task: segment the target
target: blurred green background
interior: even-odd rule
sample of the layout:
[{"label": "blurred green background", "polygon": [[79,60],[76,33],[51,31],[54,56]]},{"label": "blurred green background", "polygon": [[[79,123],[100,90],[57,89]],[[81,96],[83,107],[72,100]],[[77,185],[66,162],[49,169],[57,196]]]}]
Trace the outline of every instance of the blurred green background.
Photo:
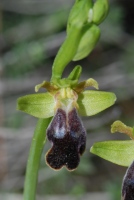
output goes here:
[{"label": "blurred green background", "polygon": [[[73,0],[13,0],[0,0],[0,200],[22,200],[23,185],[25,176],[26,164],[31,140],[37,119],[24,113],[16,111],[16,101],[18,97],[34,92],[34,86],[40,83],[44,80],[49,80],[51,76],[51,67],[55,56],[61,44],[65,38],[66,24],[69,11],[74,2]],[[82,199],[83,200],[91,199],[98,200],[119,200],[122,181],[126,168],[115,165],[89,153],[89,150],[93,143],[99,141],[119,139],[130,139],[119,133],[112,135],[110,132],[110,126],[115,120],[120,119],[129,126],[134,126],[134,44],[134,25],[133,21],[134,17],[134,0],[110,0],[110,9],[109,14],[105,21],[101,24],[101,37],[96,47],[88,57],[78,62],[70,62],[64,73],[65,77],[77,63],[83,66],[82,80],[92,77],[97,80],[101,90],[110,91],[114,92],[117,96],[117,101],[115,105],[103,112],[92,117],[83,118],[83,122],[88,132],[86,152],[81,158],[81,162],[77,170],[71,173],[64,169],[56,172],[48,168],[45,163],[44,156],[46,152],[50,147],[49,141],[45,146],[40,165],[37,193],[37,200],[45,199],[54,200]]]}]

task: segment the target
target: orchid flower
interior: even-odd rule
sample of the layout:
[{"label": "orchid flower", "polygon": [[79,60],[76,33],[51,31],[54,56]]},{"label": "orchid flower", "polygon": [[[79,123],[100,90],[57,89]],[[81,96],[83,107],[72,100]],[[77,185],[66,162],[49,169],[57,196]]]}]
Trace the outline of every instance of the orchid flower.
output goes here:
[{"label": "orchid flower", "polygon": [[48,89],[46,93],[31,94],[18,98],[18,109],[36,117],[41,118],[46,118],[53,117],[53,118],[47,129],[47,137],[52,145],[51,149],[47,152],[46,157],[46,163],[52,168],[56,170],[66,166],[68,170],[72,170],[76,169],[80,161],[80,157],[83,153],[85,149],[86,145],[86,131],[82,122],[79,115],[84,116],[89,116],[94,115],[114,104],[116,98],[114,93],[108,92],[89,90],[83,90],[87,87],[91,86],[98,89],[98,84],[95,80],[91,78],[85,81],[78,83],[78,81],[81,71],[81,67],[77,65],[71,73],[68,78],[62,79],[56,83],[43,81],[43,83],[36,85],[35,89],[36,93],[41,87]]}]

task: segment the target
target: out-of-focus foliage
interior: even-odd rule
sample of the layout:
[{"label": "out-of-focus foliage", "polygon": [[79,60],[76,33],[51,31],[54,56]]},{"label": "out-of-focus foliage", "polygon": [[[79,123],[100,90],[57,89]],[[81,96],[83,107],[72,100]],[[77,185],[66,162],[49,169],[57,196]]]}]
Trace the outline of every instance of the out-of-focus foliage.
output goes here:
[{"label": "out-of-focus foliage", "polygon": [[[7,48],[9,49],[4,53],[3,58],[3,64],[5,67],[6,74],[9,76],[17,76],[22,75],[35,68],[42,63],[44,63],[49,57],[49,51],[51,51],[52,45],[56,45],[53,36],[53,32],[58,32],[63,29],[66,23],[67,18],[68,10],[64,11],[60,11],[55,13],[47,16],[37,16],[29,17],[24,16],[24,20],[22,16],[21,15],[20,21],[18,20],[14,25],[14,20],[11,21],[10,23],[9,29],[7,28],[9,24],[8,20],[11,20],[6,15],[4,20],[5,24],[4,33],[4,39],[3,50]],[[13,19],[18,19],[19,19],[19,15],[18,14],[11,14],[10,18],[13,15]],[[62,39],[60,42],[61,43]],[[18,68],[19,65],[19,70]]]},{"label": "out-of-focus foliage", "polygon": [[[27,1],[22,0],[16,1],[0,0],[0,49],[1,53],[0,58],[0,148],[0,192],[14,192],[22,193],[26,164],[30,142],[36,122],[35,118],[22,113],[21,114],[16,111],[16,100],[18,97],[34,91],[34,86],[44,80],[49,80],[51,73],[51,68],[54,58],[59,47],[65,38],[66,24],[69,11],[74,1],[57,0]],[[57,172],[51,170],[45,165],[44,156],[49,144],[46,145],[43,153],[40,167],[37,193],[38,195],[51,194],[72,194],[76,196],[81,194],[84,200],[84,193],[100,191],[102,192],[107,191],[115,194],[120,190],[115,187],[117,180],[117,175],[121,186],[123,174],[126,172],[126,168],[116,166],[93,155],[89,154],[89,150],[93,143],[99,141],[119,139],[126,139],[125,136],[110,134],[110,126],[115,120],[119,119],[125,123],[133,126],[134,112],[134,60],[133,56],[134,52],[134,27],[132,21],[134,12],[130,12],[134,6],[134,1],[110,0],[110,9],[107,19],[100,25],[101,33],[101,37],[94,51],[86,58],[79,62],[72,62],[65,71],[64,75],[67,76],[74,65],[79,64],[83,66],[83,80],[92,77],[98,81],[101,90],[112,91],[117,95],[117,102],[115,106],[100,114],[84,120],[84,124],[88,132],[86,153],[83,156],[79,168],[74,172],[70,173],[64,170]],[[104,187],[108,181],[113,185],[104,190]],[[114,196],[111,200],[120,199]]]}]

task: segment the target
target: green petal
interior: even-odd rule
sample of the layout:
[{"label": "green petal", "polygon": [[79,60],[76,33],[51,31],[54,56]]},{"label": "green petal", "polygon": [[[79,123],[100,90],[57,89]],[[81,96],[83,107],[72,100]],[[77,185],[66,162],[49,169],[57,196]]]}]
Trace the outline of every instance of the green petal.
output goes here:
[{"label": "green petal", "polygon": [[91,116],[96,114],[104,110],[109,107],[115,103],[116,98],[115,94],[110,92],[96,91],[95,91],[88,90],[83,92],[79,95],[77,103],[78,103],[79,107],[79,108],[78,112],[83,116]]},{"label": "green petal", "polygon": [[132,162],[134,159],[134,141],[130,140],[125,140],[127,141],[108,141],[100,142],[96,143],[91,147],[90,152],[99,156],[109,161],[122,166],[129,166]]},{"label": "green petal", "polygon": [[48,118],[54,115],[54,104],[55,104],[53,96],[49,93],[40,93],[38,94],[33,94],[24,96],[19,98],[17,104],[17,109],[27,113],[35,117],[40,118]]}]

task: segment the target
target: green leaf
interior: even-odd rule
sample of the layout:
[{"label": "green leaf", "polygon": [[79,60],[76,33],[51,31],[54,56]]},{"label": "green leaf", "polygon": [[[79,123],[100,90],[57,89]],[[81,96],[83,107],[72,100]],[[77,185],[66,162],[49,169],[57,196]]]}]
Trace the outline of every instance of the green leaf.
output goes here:
[{"label": "green leaf", "polygon": [[35,117],[40,118],[48,118],[54,115],[54,104],[55,104],[53,96],[49,93],[40,93],[38,94],[33,94],[24,96],[19,98],[17,104],[17,109],[27,113]]},{"label": "green leaf", "polygon": [[91,116],[96,114],[104,110],[109,107],[115,103],[116,98],[115,94],[110,92],[96,91],[87,90],[87,91],[82,92],[79,96],[77,102],[79,106],[79,110],[80,115],[85,116]]},{"label": "green leaf", "polygon": [[130,140],[125,140],[127,141],[108,141],[100,142],[96,143],[91,147],[90,152],[99,156],[102,158],[119,165],[124,166],[129,166],[132,162],[134,159],[134,141]]},{"label": "green leaf", "polygon": [[94,5],[93,8],[93,22],[97,23],[95,24],[100,24],[106,17],[108,13],[109,9],[109,7],[108,0],[97,0]]},{"label": "green leaf", "polygon": [[99,39],[100,35],[100,31],[99,27],[95,26],[97,25],[93,25],[91,26],[87,25],[83,28],[82,33],[82,35],[77,51],[73,59],[73,61],[75,61],[85,58],[94,48]]}]

